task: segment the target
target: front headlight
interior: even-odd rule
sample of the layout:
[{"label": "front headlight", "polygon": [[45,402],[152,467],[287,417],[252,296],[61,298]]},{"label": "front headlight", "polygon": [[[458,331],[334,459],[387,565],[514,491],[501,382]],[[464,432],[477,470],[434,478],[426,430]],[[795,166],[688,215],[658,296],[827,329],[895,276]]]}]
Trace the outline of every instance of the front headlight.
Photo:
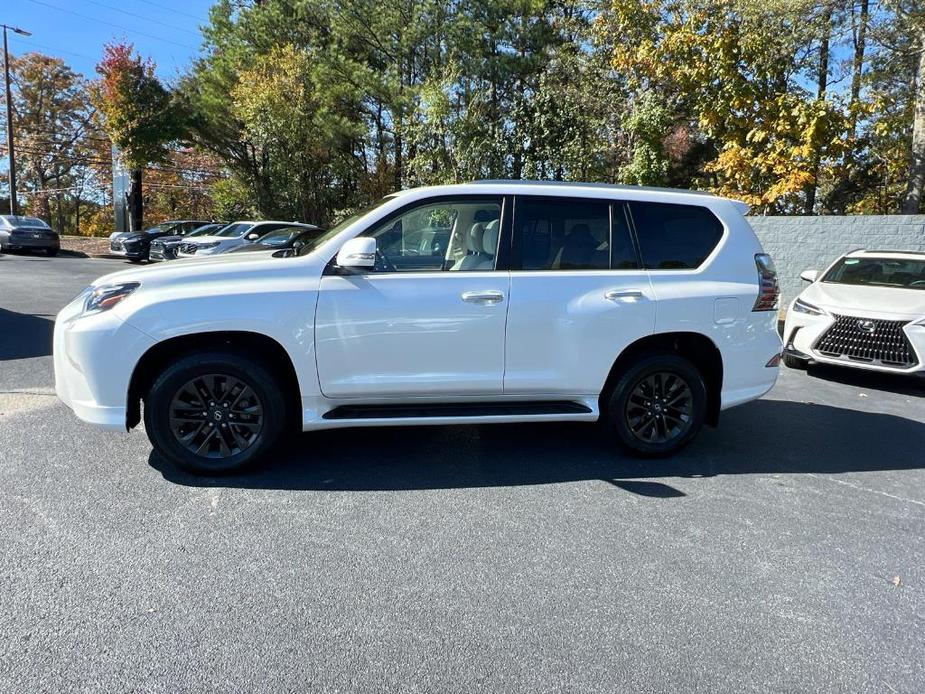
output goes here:
[{"label": "front headlight", "polygon": [[196,250],[210,249],[219,246],[221,242],[216,240],[215,242],[211,242],[196,244]]},{"label": "front headlight", "polygon": [[825,313],[822,309],[815,306],[798,298],[794,303],[792,308],[795,312],[802,313],[809,315],[818,316],[824,315]]},{"label": "front headlight", "polygon": [[141,285],[137,282],[123,282],[121,283],[108,284],[93,288],[87,296],[84,303],[83,315],[101,312],[112,308],[133,293]]}]

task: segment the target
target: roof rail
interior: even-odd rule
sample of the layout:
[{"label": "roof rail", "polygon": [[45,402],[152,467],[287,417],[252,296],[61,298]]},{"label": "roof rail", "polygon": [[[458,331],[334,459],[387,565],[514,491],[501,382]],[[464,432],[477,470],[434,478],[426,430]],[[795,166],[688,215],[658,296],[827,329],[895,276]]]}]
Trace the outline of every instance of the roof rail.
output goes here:
[{"label": "roof rail", "polygon": [[925,256],[925,251],[911,250],[884,250],[870,250],[864,252],[871,253],[879,253],[883,254],[887,253],[891,253],[907,255],[920,255]]},{"label": "roof rail", "polygon": [[715,197],[713,193],[708,192],[676,188],[643,186],[619,184],[586,182],[554,181],[523,179],[480,179],[469,182],[473,184],[489,184],[499,185],[504,184],[546,186],[555,186],[589,188],[600,188],[631,191],[636,190],[658,192],[701,195],[711,197]]}]

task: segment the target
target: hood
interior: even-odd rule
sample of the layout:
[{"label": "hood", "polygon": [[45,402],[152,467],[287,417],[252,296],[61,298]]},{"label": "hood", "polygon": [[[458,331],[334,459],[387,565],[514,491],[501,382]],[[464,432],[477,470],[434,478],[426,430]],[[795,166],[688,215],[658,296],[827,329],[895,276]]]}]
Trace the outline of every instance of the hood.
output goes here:
[{"label": "hood", "polygon": [[210,275],[232,270],[234,265],[249,265],[255,261],[263,261],[270,259],[274,262],[279,262],[268,254],[247,254],[204,256],[200,258],[193,257],[167,263],[159,263],[120,271],[103,276],[93,282],[92,286],[118,282],[160,283],[164,281],[180,280],[187,282],[195,282],[197,277]]},{"label": "hood", "polygon": [[803,300],[834,313],[845,313],[849,315],[891,316],[897,319],[912,319],[925,316],[925,289],[907,289],[892,287],[877,287],[815,282],[804,290],[800,296]]},{"label": "hood", "polygon": [[[178,235],[169,235],[167,236],[161,236],[157,238],[157,241],[164,243],[178,242],[183,241],[186,237]],[[201,237],[194,237],[189,241],[194,241],[198,238],[203,238]]]}]

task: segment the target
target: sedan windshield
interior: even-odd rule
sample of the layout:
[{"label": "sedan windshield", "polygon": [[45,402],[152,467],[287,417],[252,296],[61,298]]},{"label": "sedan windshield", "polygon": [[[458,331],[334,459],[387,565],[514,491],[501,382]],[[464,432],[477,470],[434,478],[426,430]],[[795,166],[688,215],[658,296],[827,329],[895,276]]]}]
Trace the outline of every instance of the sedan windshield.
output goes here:
[{"label": "sedan windshield", "polygon": [[875,286],[925,290],[925,259],[908,259],[885,257],[850,257],[842,259],[826,273],[822,281],[828,283],[864,286]]},{"label": "sedan windshield", "polygon": [[186,235],[188,237],[211,235],[217,235],[218,231],[224,227],[224,224],[206,224],[193,230]]},{"label": "sedan windshield", "polygon": [[230,224],[211,235],[232,238],[237,238],[242,236],[255,225],[250,222],[239,222]]},{"label": "sedan windshield", "polygon": [[0,218],[6,227],[35,227],[50,228],[49,225],[39,218],[15,215],[0,215]]},{"label": "sedan windshield", "polygon": [[176,223],[171,223],[165,222],[146,229],[144,233],[150,234],[159,233],[166,231],[168,231],[174,227]]}]

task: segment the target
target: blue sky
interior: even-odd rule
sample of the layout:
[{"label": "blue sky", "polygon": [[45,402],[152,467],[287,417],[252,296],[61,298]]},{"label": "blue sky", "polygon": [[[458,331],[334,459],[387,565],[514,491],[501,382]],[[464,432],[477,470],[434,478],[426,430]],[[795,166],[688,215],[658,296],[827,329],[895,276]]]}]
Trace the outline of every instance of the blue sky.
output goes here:
[{"label": "blue sky", "polygon": [[1,0],[0,5],[0,23],[20,27],[32,32],[32,37],[28,38],[9,33],[9,48],[15,54],[32,51],[60,57],[76,71],[95,78],[94,67],[100,58],[104,44],[116,40],[128,40],[142,56],[154,58],[159,76],[170,81],[187,68],[197,54],[201,39],[199,27],[206,22],[212,0]]}]

